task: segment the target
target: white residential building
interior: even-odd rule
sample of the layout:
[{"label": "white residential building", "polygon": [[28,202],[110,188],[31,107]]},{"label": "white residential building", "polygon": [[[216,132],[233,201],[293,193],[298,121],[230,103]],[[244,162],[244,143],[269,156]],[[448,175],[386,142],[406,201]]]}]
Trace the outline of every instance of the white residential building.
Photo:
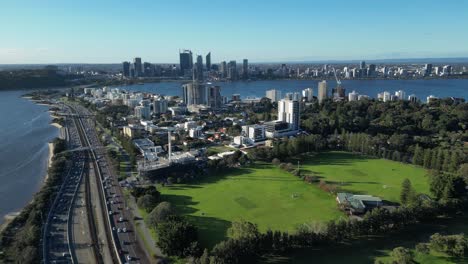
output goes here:
[{"label": "white residential building", "polygon": [[280,100],[281,98],[281,91],[274,89],[266,91],[266,97],[270,99],[272,103],[273,102],[276,102]]},{"label": "white residential building", "polygon": [[299,130],[300,115],[299,102],[296,100],[290,100],[284,99],[278,102],[278,119],[279,121],[283,121],[289,123],[290,125],[291,130]]}]

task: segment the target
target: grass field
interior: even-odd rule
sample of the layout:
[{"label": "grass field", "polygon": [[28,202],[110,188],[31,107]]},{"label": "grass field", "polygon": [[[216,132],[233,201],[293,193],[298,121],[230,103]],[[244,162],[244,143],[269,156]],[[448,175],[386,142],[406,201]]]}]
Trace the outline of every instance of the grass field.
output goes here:
[{"label": "grass field", "polygon": [[[242,219],[256,223],[262,232],[268,229],[294,231],[298,225],[341,218],[345,216],[337,208],[334,196],[323,191],[313,184],[307,184],[296,177],[270,164],[257,164],[253,166],[230,170],[205,178],[200,182],[193,184],[180,184],[167,187],[158,187],[163,195],[162,199],[171,202],[181,214],[187,215],[200,228],[200,239],[203,245],[210,246],[226,238],[226,232],[232,221]],[[409,178],[418,192],[428,192],[427,180],[423,169],[390,161],[377,159],[369,159],[357,155],[341,152],[327,152],[311,158],[304,159],[301,164],[301,169],[313,172],[327,181],[339,183],[345,190],[357,193],[373,194],[392,201],[398,201],[401,183],[404,178]]]},{"label": "grass field", "polygon": [[327,182],[338,184],[342,191],[348,191],[352,193],[367,194],[378,196],[388,201],[398,202],[401,189],[401,184],[404,179],[408,178],[417,192],[429,194],[429,186],[427,177],[427,173],[424,169],[414,166],[382,159],[377,159],[369,158],[345,152],[326,152],[313,157],[309,157],[301,161],[301,169],[312,173],[320,177]]}]

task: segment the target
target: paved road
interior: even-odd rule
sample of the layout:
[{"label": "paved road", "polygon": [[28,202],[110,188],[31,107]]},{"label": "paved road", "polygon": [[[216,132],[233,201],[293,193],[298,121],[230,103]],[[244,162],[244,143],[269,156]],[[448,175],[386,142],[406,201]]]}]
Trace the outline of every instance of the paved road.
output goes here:
[{"label": "paved road", "polygon": [[[99,148],[94,151],[100,171],[100,179],[103,185],[98,187],[103,187],[106,203],[105,213],[106,211],[110,225],[113,238],[116,244],[120,259],[124,262],[133,263],[149,263],[143,248],[138,242],[136,232],[134,232],[133,227],[130,220],[134,218],[132,212],[124,203],[123,192],[117,180],[117,175],[113,174],[110,169],[109,164],[111,164],[107,158],[107,154],[104,149]],[[95,147],[103,146],[98,139],[95,127],[94,120],[87,118],[82,118],[82,122],[91,145]],[[83,107],[79,106],[73,106],[80,114],[89,115],[89,111]]]}]

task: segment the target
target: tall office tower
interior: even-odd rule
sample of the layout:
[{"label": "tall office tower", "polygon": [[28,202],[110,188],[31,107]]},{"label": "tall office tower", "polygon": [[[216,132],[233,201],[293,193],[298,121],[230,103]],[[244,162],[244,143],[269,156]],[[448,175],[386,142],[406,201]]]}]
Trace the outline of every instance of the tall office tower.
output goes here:
[{"label": "tall office tower", "polygon": [[189,50],[181,50],[183,51],[179,51],[180,63],[180,70],[182,75],[186,74],[187,71],[192,70],[193,66],[193,59],[192,52]]},{"label": "tall office tower", "polygon": [[242,75],[243,73],[243,79],[248,79],[248,59],[244,59],[243,62]]},{"label": "tall office tower", "polygon": [[355,91],[352,91],[352,92],[348,94],[348,101],[357,101],[358,99],[359,94]]},{"label": "tall office tower", "polygon": [[211,52],[209,52],[206,56],[206,67],[207,71],[210,71],[211,69]]},{"label": "tall office tower", "polygon": [[439,76],[441,73],[441,67],[437,66],[436,68],[435,66],[435,75]]},{"label": "tall office tower", "polygon": [[317,96],[319,103],[322,103],[323,100],[327,98],[327,84],[326,80],[322,80],[324,81],[319,82],[318,87],[318,94]]},{"label": "tall office tower", "polygon": [[126,77],[130,77],[130,62],[126,61],[124,62],[123,63],[123,76]]},{"label": "tall office tower", "polygon": [[143,76],[142,63],[141,58],[137,57],[135,58],[134,59],[134,65],[135,73],[135,77],[139,77]]},{"label": "tall office tower", "polygon": [[236,80],[237,78],[237,65],[235,60],[233,60],[228,63],[228,67],[227,78],[231,80]]},{"label": "tall office tower", "polygon": [[167,112],[168,108],[168,104],[167,100],[160,98],[159,99],[155,99],[153,103],[153,112],[156,114],[162,114]]},{"label": "tall office tower", "polygon": [[430,76],[430,75],[432,72],[432,64],[425,64],[424,69],[424,76]]},{"label": "tall office tower", "polygon": [[395,92],[395,96],[396,96],[398,100],[404,100],[406,99],[406,95],[404,91],[402,90],[397,91]]},{"label": "tall office tower", "polygon": [[208,106],[210,106],[212,108],[221,108],[222,104],[222,97],[220,93],[221,87],[219,86],[210,86],[208,89]]},{"label": "tall office tower", "polygon": [[370,64],[367,70],[367,76],[370,77],[374,77],[376,70],[376,65],[374,64]]},{"label": "tall office tower", "polygon": [[272,103],[273,102],[276,102],[280,100],[281,98],[281,92],[282,91],[273,89],[271,90],[267,90],[266,93],[266,97],[270,99]]},{"label": "tall office tower", "polygon": [[220,70],[222,77],[223,78],[227,78],[227,66],[226,61],[222,61],[220,65]]},{"label": "tall office tower", "polygon": [[362,70],[366,68],[366,64],[365,61],[361,61],[360,64],[360,69]]},{"label": "tall office tower", "polygon": [[150,116],[150,107],[148,106],[136,106],[134,109],[135,113],[135,116],[140,119],[148,119]]},{"label": "tall office tower", "polygon": [[132,78],[136,77],[135,68],[133,63],[131,63],[130,66],[130,77]]},{"label": "tall office tower", "polygon": [[296,100],[281,99],[283,100],[278,101],[278,120],[281,121],[286,122],[290,124],[290,129],[293,130],[299,130],[300,112],[299,106],[299,102]]},{"label": "tall office tower", "polygon": [[144,76],[149,77],[151,77],[155,75],[155,69],[154,65],[148,62],[144,62],[143,65]]},{"label": "tall office tower", "polygon": [[313,99],[313,89],[311,88],[307,88],[302,91],[302,97],[306,99],[307,102],[311,102]]},{"label": "tall office tower", "polygon": [[194,82],[193,82],[182,85],[183,91],[183,99],[184,103],[188,106],[193,105],[206,105],[208,100],[207,99],[208,96],[206,86],[200,83]]},{"label": "tall office tower", "polygon": [[194,81],[203,82],[203,59],[201,55],[198,55],[196,65],[193,70],[193,79]]}]

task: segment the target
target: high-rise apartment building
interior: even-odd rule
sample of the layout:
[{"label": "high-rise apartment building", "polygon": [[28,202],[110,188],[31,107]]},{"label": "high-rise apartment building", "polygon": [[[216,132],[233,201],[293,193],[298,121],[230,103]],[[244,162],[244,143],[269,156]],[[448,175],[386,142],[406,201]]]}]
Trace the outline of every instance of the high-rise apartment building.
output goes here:
[{"label": "high-rise apartment building", "polygon": [[155,99],[153,103],[153,112],[156,114],[162,114],[167,112],[168,108],[168,104],[167,100],[160,98],[156,99]]},{"label": "high-rise apartment building", "polygon": [[276,102],[280,100],[281,98],[281,91],[279,90],[274,89],[270,90],[267,90],[266,93],[266,97],[270,99],[272,103],[273,102]]},{"label": "high-rise apartment building", "polygon": [[352,92],[348,94],[348,101],[357,101],[359,97],[358,98],[359,94],[355,91],[352,91]]},{"label": "high-rise apartment building", "polygon": [[327,88],[327,84],[326,80],[322,80],[324,81],[319,82],[318,87],[318,92],[317,96],[319,103],[320,103],[328,97]]},{"label": "high-rise apartment building", "polygon": [[135,113],[135,116],[140,119],[148,119],[150,116],[150,107],[148,106],[136,106],[134,109]]},{"label": "high-rise apartment building", "polygon": [[208,97],[206,86],[200,83],[196,82],[193,82],[182,85],[183,91],[183,99],[184,103],[188,106],[193,105],[207,105]]},{"label": "high-rise apartment building", "polygon": [[219,86],[211,86],[209,87],[208,88],[208,106],[212,108],[220,108],[222,105],[222,97],[220,91],[221,91],[221,87]]},{"label": "high-rise apartment building", "polygon": [[283,99],[279,101],[278,102],[278,121],[281,121],[286,122],[290,124],[290,129],[293,130],[299,130],[300,115],[299,102],[296,100]]},{"label": "high-rise apartment building", "polygon": [[432,66],[434,65],[430,64],[425,64],[424,69],[424,76],[430,76],[432,72]]},{"label": "high-rise apartment building", "polygon": [[302,91],[302,97],[305,98],[306,101],[309,102],[313,101],[313,89],[311,88],[307,88],[303,90]]}]

